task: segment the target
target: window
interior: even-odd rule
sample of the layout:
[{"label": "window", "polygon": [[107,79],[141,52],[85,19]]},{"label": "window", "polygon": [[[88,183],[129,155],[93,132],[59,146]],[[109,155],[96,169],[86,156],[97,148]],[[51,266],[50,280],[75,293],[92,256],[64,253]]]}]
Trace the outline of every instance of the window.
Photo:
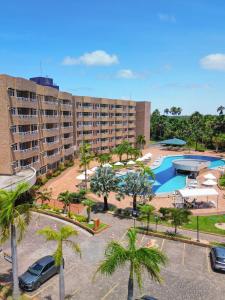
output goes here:
[{"label": "window", "polygon": [[11,145],[13,151],[16,151],[17,149],[17,143]]},{"label": "window", "polygon": [[17,128],[16,125],[14,125],[10,127],[10,129],[12,133],[16,133],[17,132]]},{"label": "window", "polygon": [[8,88],[8,95],[10,96],[14,96],[15,94],[15,90],[11,88]]}]

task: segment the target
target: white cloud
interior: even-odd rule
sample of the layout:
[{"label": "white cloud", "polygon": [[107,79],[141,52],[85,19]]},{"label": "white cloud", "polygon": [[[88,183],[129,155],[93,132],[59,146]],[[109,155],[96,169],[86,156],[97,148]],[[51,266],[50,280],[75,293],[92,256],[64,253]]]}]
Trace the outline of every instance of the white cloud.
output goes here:
[{"label": "white cloud", "polygon": [[122,69],[117,72],[117,76],[115,77],[126,79],[132,79],[137,78],[137,74],[132,71],[133,70],[127,69]]},{"label": "white cloud", "polygon": [[200,60],[200,64],[203,69],[213,70],[224,71],[225,71],[225,54],[222,54],[218,53],[216,54],[211,54],[204,57]]},{"label": "white cloud", "polygon": [[73,57],[69,56],[65,57],[62,63],[64,64],[62,65],[74,65],[83,64],[89,66],[107,66],[120,63],[119,62],[119,60],[117,56],[118,55],[112,54],[111,55],[106,52],[102,50],[96,50],[96,51],[85,53],[79,57]]},{"label": "white cloud", "polygon": [[174,23],[176,22],[176,17],[173,15],[163,13],[159,13],[158,16],[159,20],[163,22],[167,22]]}]

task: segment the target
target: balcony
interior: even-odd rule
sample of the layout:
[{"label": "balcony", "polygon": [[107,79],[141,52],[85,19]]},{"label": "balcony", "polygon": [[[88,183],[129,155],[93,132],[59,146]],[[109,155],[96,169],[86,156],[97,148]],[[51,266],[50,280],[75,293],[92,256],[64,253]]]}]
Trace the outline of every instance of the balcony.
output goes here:
[{"label": "balcony", "polygon": [[66,156],[69,155],[74,154],[74,149],[75,148],[71,147],[67,149],[63,149],[64,156],[65,154]]},{"label": "balcony", "polygon": [[19,167],[23,170],[26,169],[33,167],[35,170],[39,170],[40,168],[40,161],[38,160],[34,162],[26,165],[24,166]]},{"label": "balcony", "polygon": [[41,101],[41,107],[42,109],[57,110],[59,109],[59,105],[58,102],[45,101]]},{"label": "balcony", "polygon": [[39,146],[35,146],[37,147],[33,147],[21,150],[15,150],[14,152],[15,160],[17,160],[26,159],[31,157],[36,156],[38,155],[40,151],[39,150]]},{"label": "balcony", "polygon": [[50,129],[45,128],[42,130],[43,136],[44,137],[48,137],[55,136],[59,135],[59,128],[48,128]]},{"label": "balcony", "polygon": [[44,162],[45,166],[47,164],[51,164],[57,162],[61,159],[61,157],[60,153],[55,153],[55,154],[47,156],[44,157]]},{"label": "balcony", "polygon": [[136,117],[134,116],[130,116],[128,117],[129,121],[135,121],[136,119]]},{"label": "balcony", "polygon": [[11,96],[10,101],[11,106],[13,107],[17,107],[32,108],[37,108],[38,104],[36,99],[20,97],[17,97]]},{"label": "balcony", "polygon": [[62,125],[61,130],[61,132],[62,134],[67,133],[72,133],[73,131],[73,126],[69,126],[63,127]]},{"label": "balcony", "polygon": [[19,114],[21,115],[16,114],[18,115],[12,115],[13,124],[23,125],[36,124],[38,123],[38,115],[31,115],[27,114],[25,115]]},{"label": "balcony", "polygon": [[61,115],[61,121],[64,122],[72,122],[73,120],[73,119],[72,115]]},{"label": "balcony", "polygon": [[34,131],[20,132],[13,133],[13,138],[14,142],[25,142],[34,140],[38,138],[38,130]]},{"label": "balcony", "polygon": [[67,104],[61,103],[60,106],[61,106],[61,110],[70,110],[68,111],[72,110],[72,102],[70,105],[69,103]]},{"label": "balcony", "polygon": [[73,143],[73,136],[69,136],[71,137],[63,138],[63,144]]},{"label": "balcony", "polygon": [[43,147],[44,151],[49,151],[54,149],[58,147],[59,145],[59,140],[58,140],[51,142],[47,142],[43,143]]},{"label": "balcony", "polygon": [[58,123],[59,121],[59,115],[42,115],[41,118],[42,118],[42,122],[45,123]]}]

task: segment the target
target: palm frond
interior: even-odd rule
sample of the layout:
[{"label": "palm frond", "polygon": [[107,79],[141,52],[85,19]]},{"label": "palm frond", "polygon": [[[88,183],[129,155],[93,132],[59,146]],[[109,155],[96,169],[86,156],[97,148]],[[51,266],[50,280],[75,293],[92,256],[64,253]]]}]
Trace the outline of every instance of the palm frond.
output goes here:
[{"label": "palm frond", "polygon": [[58,241],[59,239],[59,233],[53,229],[49,226],[46,227],[37,231],[38,234],[43,235],[46,239],[48,241],[55,241],[53,240]]},{"label": "palm frond", "polygon": [[74,251],[72,252],[78,253],[80,256],[81,258],[81,251],[80,246],[76,243],[70,240],[64,240],[64,243]]}]

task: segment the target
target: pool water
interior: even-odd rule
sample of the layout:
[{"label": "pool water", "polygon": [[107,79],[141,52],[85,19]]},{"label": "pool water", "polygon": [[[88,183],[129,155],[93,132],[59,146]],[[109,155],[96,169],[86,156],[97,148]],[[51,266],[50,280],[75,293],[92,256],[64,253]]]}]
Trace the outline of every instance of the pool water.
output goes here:
[{"label": "pool water", "polygon": [[153,170],[154,173],[156,178],[152,188],[154,193],[158,194],[159,193],[169,193],[175,191],[175,190],[184,188],[186,185],[186,180],[187,176],[185,175],[176,175],[176,172],[174,167],[173,166],[173,161],[177,159],[199,159],[203,160],[210,161],[210,164],[209,169],[212,169],[221,166],[225,166],[225,161],[215,157],[195,155],[180,155],[178,156],[169,156],[164,158],[160,166],[154,169]]}]

